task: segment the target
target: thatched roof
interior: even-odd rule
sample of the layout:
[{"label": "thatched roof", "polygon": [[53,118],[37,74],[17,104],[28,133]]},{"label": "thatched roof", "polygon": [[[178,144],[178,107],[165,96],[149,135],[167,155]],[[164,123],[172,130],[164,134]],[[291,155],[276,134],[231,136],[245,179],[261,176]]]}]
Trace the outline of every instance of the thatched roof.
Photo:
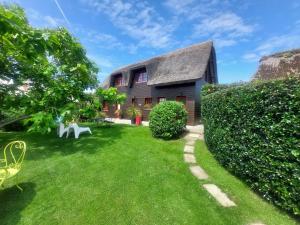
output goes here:
[{"label": "thatched roof", "polygon": [[295,49],[291,50],[277,53],[267,56],[262,57],[259,62],[260,62],[259,68],[254,76],[254,79],[274,79],[283,77],[294,76],[300,76],[300,49]]},{"label": "thatched roof", "polygon": [[211,53],[213,49],[213,41],[208,41],[206,42],[190,46],[186,48],[179,49],[175,51],[140,62],[125,66],[114,71],[109,77],[103,84],[103,86],[109,86],[111,80],[111,76],[122,74],[126,86],[128,85],[131,79],[132,73],[135,69],[146,68],[148,75],[148,85],[170,84],[175,83],[179,83],[196,80],[201,78],[205,74],[208,63]]}]

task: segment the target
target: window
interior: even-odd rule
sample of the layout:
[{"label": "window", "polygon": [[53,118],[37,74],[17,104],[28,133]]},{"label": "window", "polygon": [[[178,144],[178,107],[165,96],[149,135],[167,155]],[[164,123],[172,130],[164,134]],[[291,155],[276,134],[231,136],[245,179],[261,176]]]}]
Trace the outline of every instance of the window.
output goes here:
[{"label": "window", "polygon": [[137,80],[136,78],[136,83],[140,83],[147,82],[148,79],[147,72],[145,71],[137,73],[136,72]]},{"label": "window", "polygon": [[144,107],[147,108],[151,108],[152,104],[152,98],[145,98]]},{"label": "window", "polygon": [[123,86],[123,81],[122,76],[116,76],[114,80],[114,86],[116,87]]},{"label": "window", "polygon": [[185,107],[186,103],[186,96],[177,96],[176,99],[176,101],[180,102],[184,104]]},{"label": "window", "polygon": [[132,98],[132,105],[136,105],[136,98]]},{"label": "window", "polygon": [[109,110],[109,106],[107,101],[103,101],[103,111],[108,111]]},{"label": "window", "polygon": [[158,103],[159,103],[167,100],[166,99],[165,97],[158,97],[158,101],[157,99]]},{"label": "window", "polygon": [[145,98],[145,105],[148,104],[152,104],[152,98]]}]

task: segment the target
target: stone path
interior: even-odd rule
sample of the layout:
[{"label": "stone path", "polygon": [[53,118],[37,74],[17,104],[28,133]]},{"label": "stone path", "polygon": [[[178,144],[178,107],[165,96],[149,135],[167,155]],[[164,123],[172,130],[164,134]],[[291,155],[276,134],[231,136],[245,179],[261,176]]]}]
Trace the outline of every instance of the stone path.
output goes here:
[{"label": "stone path", "polygon": [[236,206],[236,204],[228,198],[228,197],[225,193],[221,191],[221,189],[214,184],[204,184],[203,187],[218,201],[221,205],[225,207],[229,207]]},{"label": "stone path", "polygon": [[184,153],[188,153],[193,154],[194,152],[194,146],[192,145],[186,145],[184,148]]},{"label": "stone path", "polygon": [[191,166],[189,167],[192,174],[196,177],[201,180],[207,179],[208,177],[207,173],[199,166]]},{"label": "stone path", "polygon": [[[189,168],[191,172],[197,179],[201,180],[205,180],[209,177],[205,170],[198,165],[196,165],[196,159],[194,153],[194,149],[195,141],[201,139],[203,140],[203,129],[198,129],[201,130],[196,133],[189,133],[183,138],[186,140],[186,144],[184,148],[184,161],[189,164]],[[221,205],[225,207],[229,207],[236,206],[236,204],[228,198],[228,196],[223,192],[222,192],[220,188],[213,184],[204,184],[203,187],[213,196]]]},{"label": "stone path", "polygon": [[194,155],[192,154],[184,154],[184,161],[187,163],[191,164],[195,164],[196,163],[196,159]]},{"label": "stone path", "polygon": [[256,223],[252,223],[248,225],[265,225],[265,224],[258,222]]},{"label": "stone path", "polygon": [[[204,181],[209,178],[209,176],[205,171],[205,170],[198,165],[196,163],[196,159],[194,153],[194,147],[196,140],[204,140],[204,136],[203,135],[204,131],[203,126],[199,125],[197,129],[191,128],[187,130],[191,131],[183,138],[186,140],[186,144],[184,147],[184,161],[189,164],[189,168],[192,174],[198,179]],[[221,206],[226,207],[232,207],[237,206],[219,187],[214,184],[203,184],[202,186]],[[266,225],[260,222],[255,222],[248,225]]]}]

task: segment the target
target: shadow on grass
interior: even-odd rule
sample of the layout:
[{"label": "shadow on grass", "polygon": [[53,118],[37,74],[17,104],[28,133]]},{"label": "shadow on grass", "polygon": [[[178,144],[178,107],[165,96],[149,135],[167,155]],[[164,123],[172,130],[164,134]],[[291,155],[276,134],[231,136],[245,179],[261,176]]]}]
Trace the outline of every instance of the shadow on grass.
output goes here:
[{"label": "shadow on grass", "polygon": [[15,186],[14,186],[0,190],[0,224],[16,224],[20,221],[21,217],[21,214],[22,210],[26,208],[26,206],[30,204],[36,194],[35,188],[35,184],[30,182],[26,182],[28,183],[24,183],[18,184],[23,188],[23,192],[22,192]]},{"label": "shadow on grass", "polygon": [[118,141],[121,138],[123,129],[128,126],[124,125],[108,125],[104,126],[91,126],[92,134],[86,133],[82,133],[78,139],[74,139],[74,134],[67,138],[64,136],[63,138],[59,138],[55,132],[45,135],[35,133],[17,132],[0,133],[0,145],[3,146],[11,141],[18,140],[24,140],[27,144],[27,149],[26,160],[36,160],[45,158],[50,157],[54,154],[58,154],[65,155],[73,154],[79,152],[90,154],[92,154],[99,150],[104,149],[107,145],[111,145]]}]

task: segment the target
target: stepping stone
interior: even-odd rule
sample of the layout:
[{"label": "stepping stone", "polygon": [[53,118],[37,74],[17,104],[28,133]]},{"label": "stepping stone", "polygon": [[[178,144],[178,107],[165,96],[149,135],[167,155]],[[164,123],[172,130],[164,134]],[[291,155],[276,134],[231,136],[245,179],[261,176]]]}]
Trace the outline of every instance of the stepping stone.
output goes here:
[{"label": "stepping stone", "polygon": [[193,154],[194,152],[194,147],[190,145],[186,145],[184,148],[184,152],[186,153],[190,153]]},{"label": "stepping stone", "polygon": [[186,145],[194,146],[195,145],[195,141],[197,140],[187,140]]},{"label": "stepping stone", "polygon": [[199,136],[198,134],[193,134],[189,133],[185,135],[184,138],[186,140],[196,140],[200,137]]},{"label": "stepping stone", "polygon": [[213,184],[204,184],[203,187],[218,201],[221,205],[225,207],[229,207],[236,206],[236,204],[228,198],[228,197],[220,188]]},{"label": "stepping stone", "polygon": [[200,134],[202,133],[203,135],[204,131],[204,126],[202,125],[191,126],[187,125],[186,128],[189,132],[194,133]]},{"label": "stepping stone", "polygon": [[184,161],[187,163],[195,164],[196,162],[195,156],[191,154],[184,154]]},{"label": "stepping stone", "polygon": [[199,166],[190,166],[190,170],[192,174],[196,177],[201,180],[209,178],[208,177],[208,176],[206,172]]},{"label": "stepping stone", "polygon": [[199,138],[200,135],[199,134],[191,133],[187,135],[190,137],[193,138]]}]

